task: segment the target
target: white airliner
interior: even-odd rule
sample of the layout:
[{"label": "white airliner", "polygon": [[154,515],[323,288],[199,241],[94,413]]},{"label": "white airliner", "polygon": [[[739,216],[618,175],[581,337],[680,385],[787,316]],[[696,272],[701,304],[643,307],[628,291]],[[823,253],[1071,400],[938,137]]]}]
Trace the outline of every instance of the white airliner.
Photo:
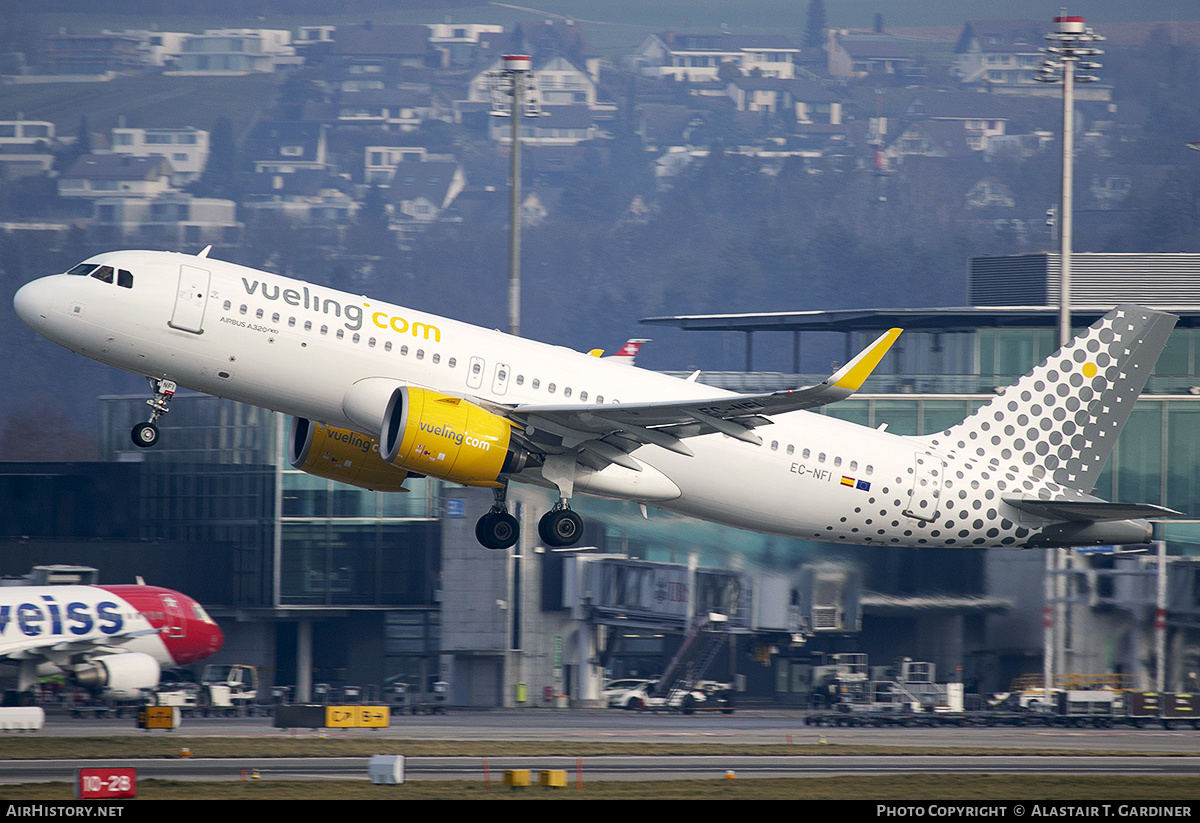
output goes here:
[{"label": "white airliner", "polygon": [[17,678],[16,696],[24,696],[42,675],[65,672],[76,685],[119,699],[135,699],[141,690],[157,686],[161,669],[199,661],[217,652],[225,642],[221,630],[196,601],[177,592],[155,586],[141,585],[0,587],[0,671]]},{"label": "white airliner", "polygon": [[395,305],[208,258],[208,248],[196,256],[145,250],[100,254],[66,272],[22,286],[13,302],[23,320],[45,337],[87,357],[149,378],[153,392],[150,417],[131,433],[138,446],[151,446],[177,385],[294,415],[288,453],[294,467],[371,490],[400,490],[409,472],[494,489],[495,505],[477,521],[476,535],[487,548],[515,545],[519,526],[505,504],[510,479],[556,489],[560,500],[539,522],[539,536],[548,547],[571,546],[581,538],[582,522],[568,503],[576,493],[633,501],[755,531],[833,542],[919,546],[1056,546],[1142,542],[1151,535],[1147,517],[1174,514],[1161,506],[1110,504],[1089,494],[1175,322],[1174,316],[1122,305],[959,425],[931,437],[900,436],[803,411],[846,398],[859,388],[901,332],[892,328],[819,386],[745,396],[648,371],[621,362],[526,340]]}]

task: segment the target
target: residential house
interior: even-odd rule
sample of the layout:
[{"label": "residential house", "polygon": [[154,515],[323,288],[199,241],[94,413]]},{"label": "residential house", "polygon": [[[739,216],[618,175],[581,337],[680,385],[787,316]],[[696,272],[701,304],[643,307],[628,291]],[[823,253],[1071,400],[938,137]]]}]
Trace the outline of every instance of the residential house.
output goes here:
[{"label": "residential house", "polygon": [[1009,113],[1009,100],[1003,96],[971,92],[959,92],[939,90],[921,91],[914,97],[905,113],[910,118],[928,118],[933,120],[960,124],[966,133],[967,144],[974,151],[987,151],[989,140],[1005,135]]},{"label": "residential house", "polygon": [[737,111],[763,111],[784,113],[795,118],[796,122],[805,124],[818,123],[838,125],[842,122],[842,104],[839,96],[815,82],[804,79],[787,80],[755,77],[737,77],[726,83],[726,94],[734,101]]},{"label": "residential house", "polygon": [[[527,118],[523,117],[521,121],[521,139],[523,144],[534,145],[573,145],[595,139],[600,135],[593,113],[586,104],[542,106],[540,116]],[[490,125],[491,139],[501,143],[511,143],[512,125],[509,118],[492,117]]]},{"label": "residential house", "polygon": [[428,42],[431,48],[442,56],[438,64],[443,68],[448,68],[468,65],[474,61],[481,46],[481,37],[488,34],[497,35],[503,33],[503,27],[498,25],[482,24],[442,23],[427,25],[429,31]]},{"label": "residential house", "polygon": [[420,223],[427,223],[438,219],[464,189],[466,182],[462,166],[455,161],[428,161],[424,162],[403,162],[397,165],[387,195],[396,216],[401,216]]},{"label": "residential house", "polygon": [[54,158],[50,147],[55,141],[55,123],[48,121],[8,120],[0,122],[0,180],[10,180],[49,172],[53,166]]},{"label": "residential house", "polygon": [[903,41],[891,35],[870,33],[850,33],[844,30],[830,30],[825,49],[828,56],[828,72],[830,76],[842,80],[858,80],[871,76],[906,75],[913,63],[912,55]]},{"label": "residential house", "polygon": [[44,41],[38,57],[38,68],[41,73],[55,75],[96,75],[119,74],[144,71],[150,63],[139,37],[122,34],[105,33],[97,35],[77,35],[61,34],[49,36]]},{"label": "residential house", "polygon": [[94,199],[119,195],[128,198],[153,198],[171,190],[170,181],[173,170],[169,161],[162,156],[139,157],[115,154],[89,154],[81,157],[58,180],[59,196],[66,197]]},{"label": "residential house", "polygon": [[1038,83],[1035,78],[1046,55],[1040,50],[1046,46],[1047,22],[1032,20],[972,20],[966,22],[955,49],[955,73],[963,84],[1035,87]]},{"label": "residential house", "polygon": [[141,157],[160,156],[169,159],[173,170],[172,185],[178,187],[197,180],[203,173],[209,153],[209,132],[191,127],[146,129],[119,127],[112,131],[112,151],[117,154]]},{"label": "residential house", "polygon": [[[539,104],[561,106],[575,104],[584,104],[591,108],[598,107],[597,84],[586,71],[581,69],[564,56],[555,55],[544,59],[534,58],[531,72]],[[468,88],[467,103],[490,103],[494,76],[503,69],[501,59],[496,59],[471,79]]]},{"label": "residential house", "polygon": [[255,173],[278,174],[290,174],[303,170],[314,170],[323,172],[328,169],[327,156],[326,127],[323,123],[283,121],[270,121],[257,123],[251,130],[246,140],[246,153],[254,165]]},{"label": "residential house", "polygon": [[326,170],[319,169],[299,169],[290,173],[261,173],[250,178],[242,208],[250,215],[257,218],[274,215],[301,225],[331,229],[336,233],[353,221],[360,206],[351,197],[337,188]]},{"label": "residential house", "polygon": [[889,166],[900,164],[905,157],[916,156],[945,158],[967,156],[973,151],[968,144],[966,132],[960,124],[946,121],[922,121],[908,125],[883,152]]},{"label": "residential house", "polygon": [[980,180],[966,193],[965,202],[968,209],[1010,209],[1015,207],[1016,201],[1010,188],[998,180],[989,177]]},{"label": "residential house", "polygon": [[101,198],[94,201],[91,225],[97,237],[116,242],[134,238],[139,238],[172,245],[215,243],[230,244],[239,242],[242,228],[236,217],[237,204],[230,200],[193,197],[187,193],[169,192],[153,198],[129,197]]},{"label": "residential house", "polygon": [[198,35],[189,35],[184,38],[177,69],[166,73],[184,75],[242,75],[256,73],[271,73],[281,66],[301,64],[291,43],[291,33],[287,30],[257,29],[212,29]]},{"label": "residential house", "polygon": [[687,82],[716,81],[722,63],[730,63],[744,74],[770,78],[790,79],[796,77],[796,62],[801,50],[784,35],[745,35],[728,33],[702,34],[665,32],[648,36],[634,57],[635,65],[643,74]]},{"label": "residential house", "polygon": [[381,127],[387,131],[408,132],[415,130],[424,120],[441,118],[443,113],[435,104],[433,96],[429,93],[395,88],[383,88],[343,93],[335,105],[336,121],[339,125],[353,125]]},{"label": "residential house", "polygon": [[409,164],[434,161],[455,161],[452,155],[430,153],[426,148],[417,146],[367,146],[364,151],[364,180],[368,185],[389,186],[399,164]]}]

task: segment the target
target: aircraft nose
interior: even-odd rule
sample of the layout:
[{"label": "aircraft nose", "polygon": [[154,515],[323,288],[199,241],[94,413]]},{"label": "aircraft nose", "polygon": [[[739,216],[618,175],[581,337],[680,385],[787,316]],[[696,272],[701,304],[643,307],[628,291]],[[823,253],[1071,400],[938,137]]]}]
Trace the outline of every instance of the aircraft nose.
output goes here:
[{"label": "aircraft nose", "polygon": [[13,300],[14,308],[19,317],[28,325],[36,330],[42,326],[47,318],[51,307],[55,285],[50,278],[42,278],[26,284],[17,291]]}]

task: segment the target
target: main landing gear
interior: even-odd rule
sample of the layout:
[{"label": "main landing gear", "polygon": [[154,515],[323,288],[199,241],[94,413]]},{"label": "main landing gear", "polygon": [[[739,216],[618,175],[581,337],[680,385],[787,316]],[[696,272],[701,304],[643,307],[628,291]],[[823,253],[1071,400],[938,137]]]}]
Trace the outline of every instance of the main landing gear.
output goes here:
[{"label": "main landing gear", "polygon": [[583,530],[582,518],[570,509],[568,501],[561,497],[555,507],[540,519],[538,529],[541,540],[549,547],[558,548],[570,546],[578,542],[582,536]]},{"label": "main landing gear", "polygon": [[[477,521],[475,532],[477,540],[485,548],[498,550],[511,548],[519,540],[519,523],[508,511],[506,501],[507,490],[506,486],[494,490],[495,501],[491,509]],[[539,536],[545,545],[552,548],[561,548],[576,544],[582,536],[583,530],[582,518],[570,509],[566,499],[560,499],[557,505],[540,519],[538,528]]]},{"label": "main landing gear", "polygon": [[148,448],[153,446],[158,442],[159,433],[156,421],[159,416],[169,411],[168,405],[177,389],[177,384],[172,380],[148,378],[153,392],[153,398],[147,401],[147,405],[151,406],[152,412],[149,421],[139,423],[132,428],[131,435],[132,443],[141,448]]},{"label": "main landing gear", "polygon": [[488,549],[506,549],[515,545],[519,537],[519,522],[508,512],[506,502],[507,484],[494,490],[495,501],[492,508],[478,520],[475,531],[478,542]]}]

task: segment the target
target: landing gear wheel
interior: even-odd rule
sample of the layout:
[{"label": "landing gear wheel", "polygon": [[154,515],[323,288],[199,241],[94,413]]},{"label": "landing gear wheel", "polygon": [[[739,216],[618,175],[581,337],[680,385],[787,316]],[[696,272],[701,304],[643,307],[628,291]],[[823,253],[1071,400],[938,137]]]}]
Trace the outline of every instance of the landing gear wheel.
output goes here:
[{"label": "landing gear wheel", "polygon": [[486,548],[491,549],[507,549],[515,545],[519,537],[519,524],[515,517],[506,512],[499,512],[489,511],[477,521],[475,532],[478,542]]},{"label": "landing gear wheel", "polygon": [[582,536],[583,528],[582,519],[570,509],[562,508],[549,511],[540,519],[538,528],[541,539],[548,547],[557,548],[571,546],[578,542]]},{"label": "landing gear wheel", "polygon": [[150,422],[141,422],[134,426],[131,432],[131,438],[133,443],[140,448],[148,448],[153,446],[158,442],[159,436],[159,431],[156,425]]}]

